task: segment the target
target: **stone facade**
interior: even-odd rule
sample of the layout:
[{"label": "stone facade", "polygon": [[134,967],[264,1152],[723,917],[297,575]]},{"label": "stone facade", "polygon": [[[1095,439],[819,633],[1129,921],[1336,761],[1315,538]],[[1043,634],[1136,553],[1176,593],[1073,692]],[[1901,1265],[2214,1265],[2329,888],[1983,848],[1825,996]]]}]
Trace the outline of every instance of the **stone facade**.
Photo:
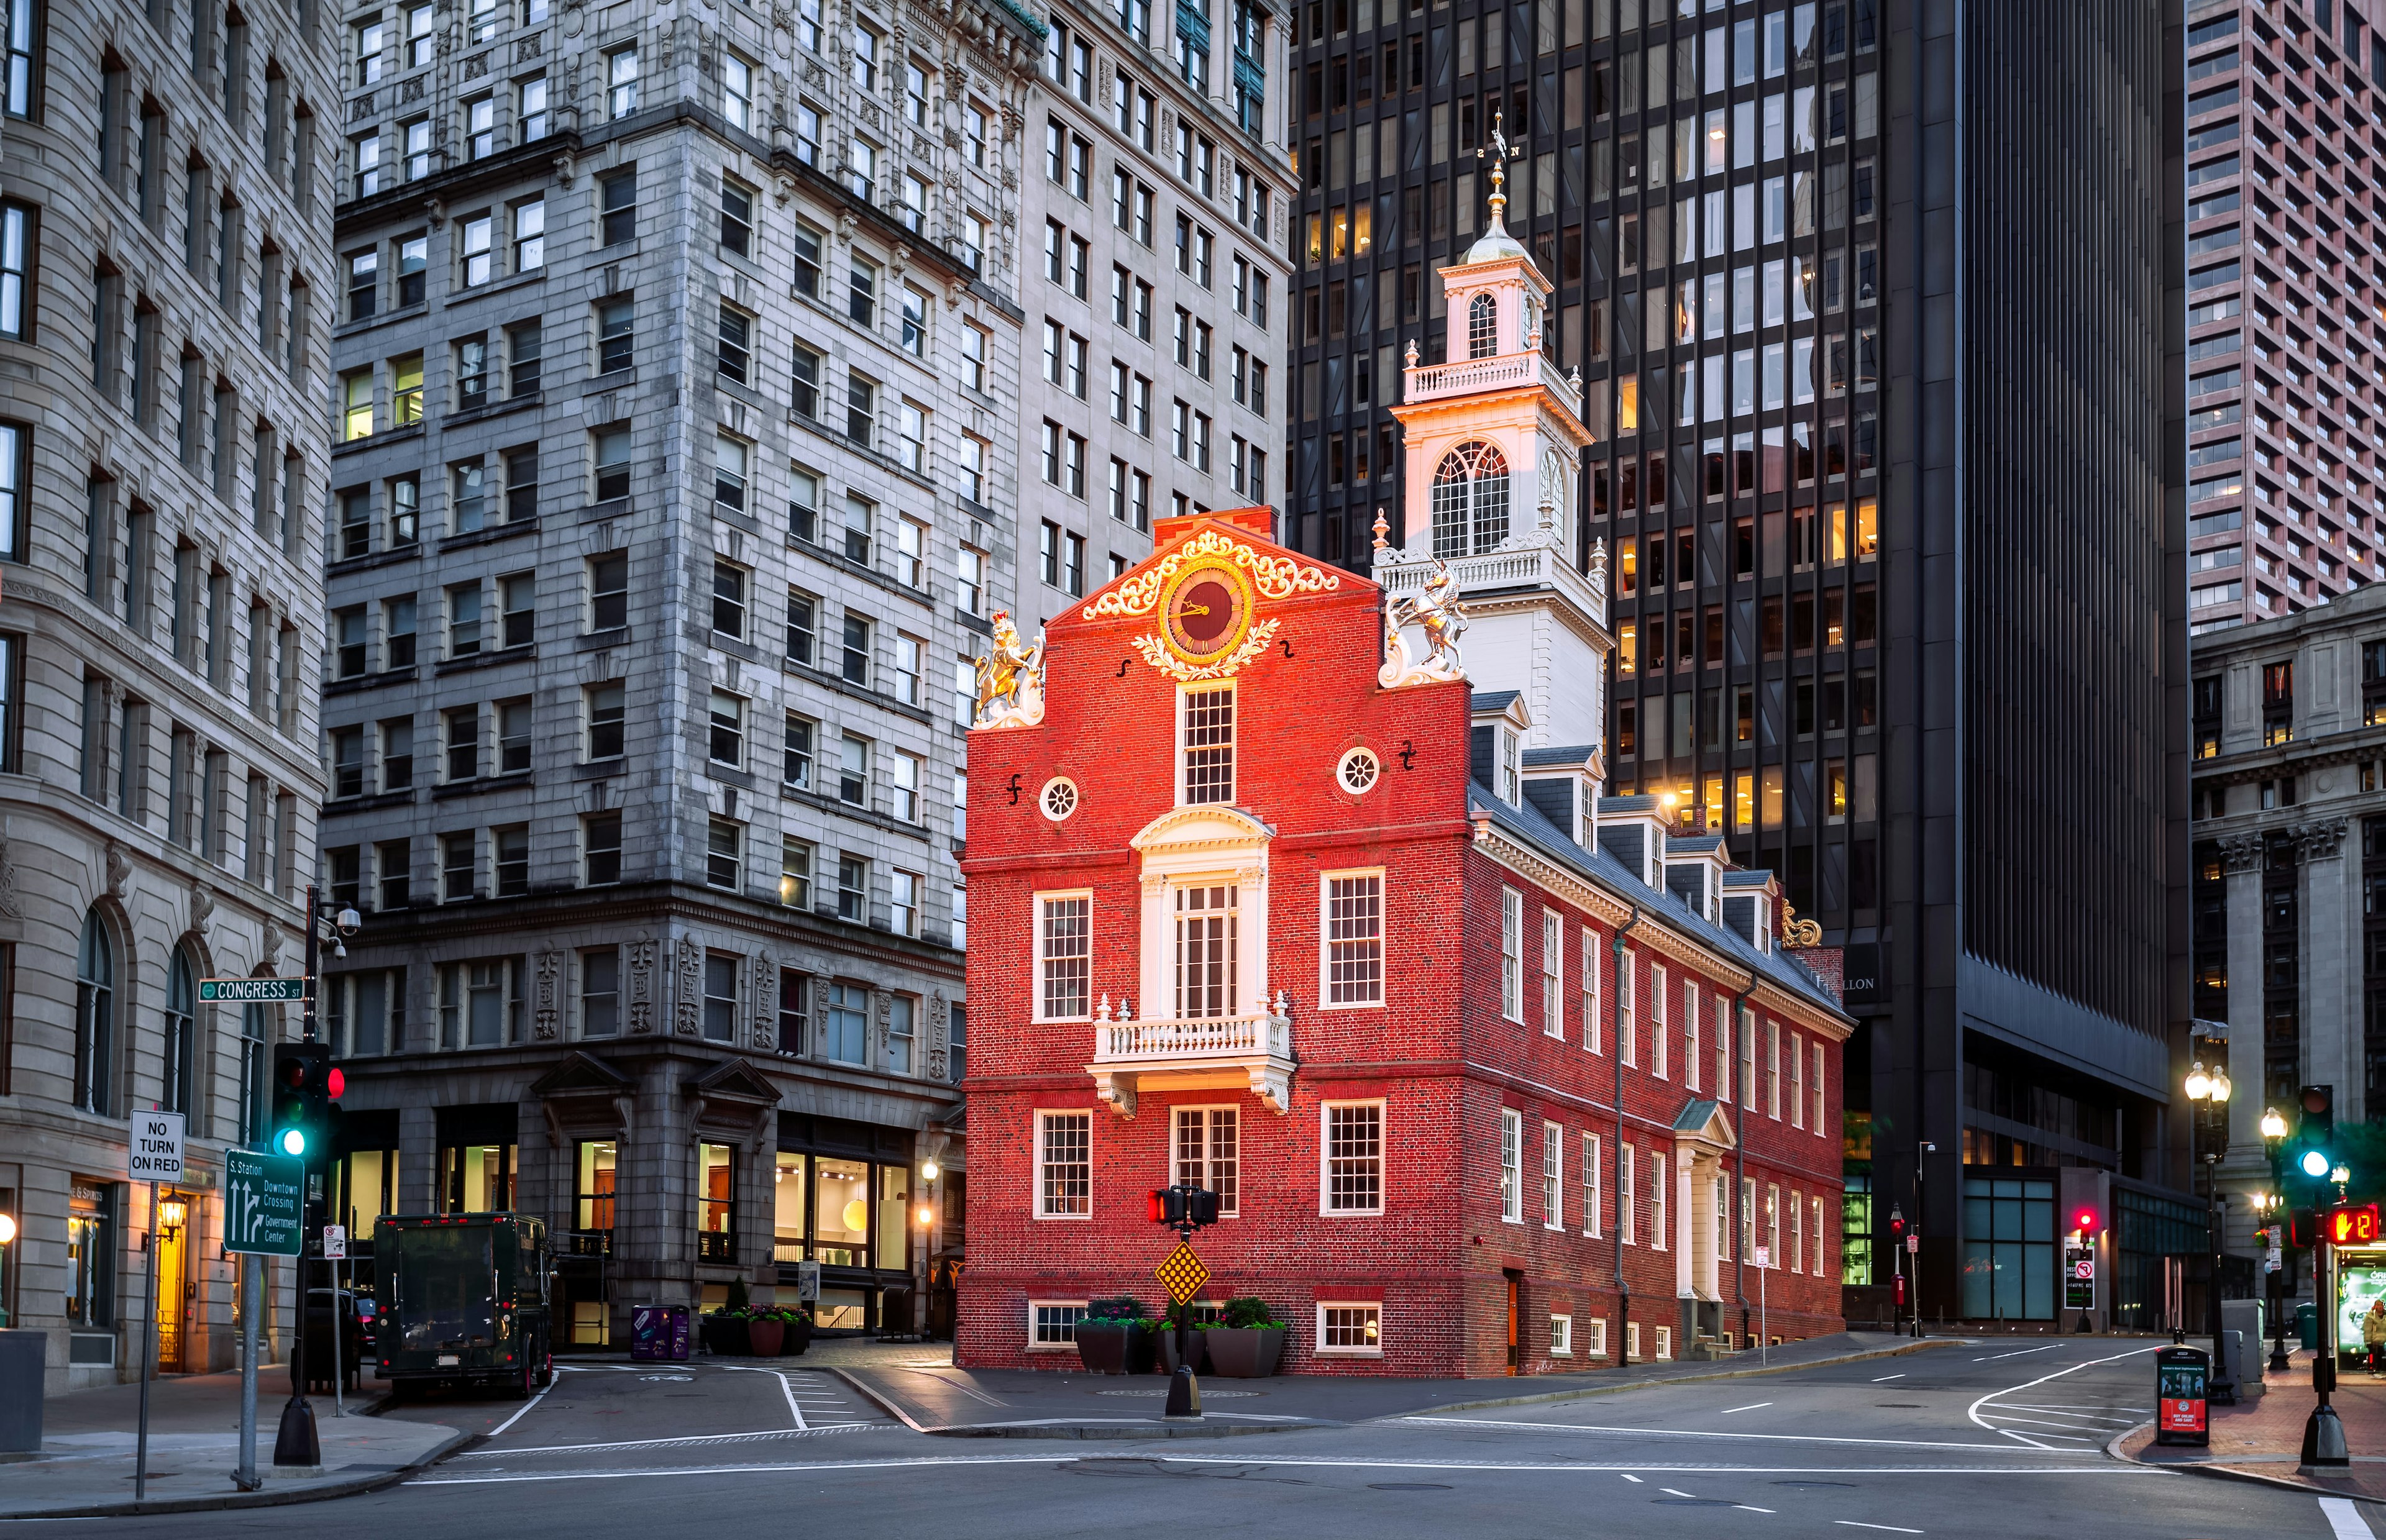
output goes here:
[{"label": "stone facade", "polygon": [[[484,13],[403,9],[349,15],[348,153],[336,232],[345,287],[329,604],[338,635],[326,719],[333,781],[324,839],[327,880],[367,912],[332,990],[338,1045],[351,1066],[346,1211],[482,1207],[501,1196],[566,1232],[573,1341],[622,1331],[631,1303],[718,1299],[734,1282],[783,1290],[806,1255],[824,1263],[824,1324],[859,1327],[915,1308],[932,1260],[958,1239],[958,1149],[943,1186],[911,1194],[919,1158],[943,1150],[964,1042],[959,801],[972,653],[1013,583],[1020,336],[1013,247],[1021,133],[1038,32],[1009,7],[853,6],[770,13],[690,3],[595,9],[536,3]],[[877,1157],[865,1226],[809,1221],[793,1188]]]},{"label": "stone facade", "polygon": [[2370,586],[2290,616],[2199,635],[2193,652],[2195,1015],[2225,1025],[2231,1083],[2229,1152],[2220,1169],[2230,1248],[2253,1255],[2257,1223],[2239,1195],[2274,1187],[2259,1130],[2264,1109],[2276,1107],[2293,1123],[2299,1086],[2331,1085],[2339,1124],[2374,1119],[2386,1105],[2386,911],[2370,898],[2386,873],[2386,591]]},{"label": "stone facade", "polygon": [[[161,1370],[220,1371],[234,1362],[234,1265],[222,1252],[221,1151],[249,1136],[268,1039],[295,1033],[295,1013],[196,1005],[200,978],[299,971],[320,781],[315,678],[322,634],[317,526],[329,458],[321,412],[333,269],[327,232],[337,86],[331,73],[330,19],[318,6],[95,6],[63,4],[32,8],[0,126],[6,273],[0,273],[0,545],[6,718],[0,765],[0,1204],[19,1231],[0,1255],[0,1303],[10,1325],[47,1332],[51,1392],[137,1376],[146,1316],[155,1308]],[[187,1182],[164,1193],[158,1307],[144,1281],[151,1192],[125,1181],[128,1117],[158,1105],[188,1116]]]}]

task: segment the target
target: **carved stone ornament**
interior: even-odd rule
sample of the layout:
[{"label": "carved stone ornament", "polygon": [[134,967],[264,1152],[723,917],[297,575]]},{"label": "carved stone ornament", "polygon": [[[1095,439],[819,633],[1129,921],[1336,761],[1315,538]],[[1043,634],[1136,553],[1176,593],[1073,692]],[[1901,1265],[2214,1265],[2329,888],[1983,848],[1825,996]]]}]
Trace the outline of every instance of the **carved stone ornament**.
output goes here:
[{"label": "carved stone ornament", "polygon": [[120,900],[131,871],[129,854],[119,843],[110,839],[105,852],[107,892]]},{"label": "carved stone ornament", "polygon": [[283,931],[278,922],[269,919],[264,923],[261,933],[259,965],[268,973],[278,968],[278,956],[285,939]]},{"label": "carved stone ornament", "polygon": [[929,1018],[923,1032],[928,1043],[927,1073],[933,1081],[943,1082],[948,1076],[948,1028],[949,1012],[945,993],[940,988],[931,992],[927,1008]]},{"label": "carved stone ornament", "polygon": [[1006,610],[997,610],[992,617],[993,639],[987,654],[973,659],[978,707],[972,724],[973,729],[995,729],[1040,725],[1044,713],[1043,661],[1044,645],[1041,633],[1034,645],[1026,645]]},{"label": "carved stone ornament", "polygon": [[683,936],[678,946],[678,977],[673,1013],[673,1029],[676,1034],[692,1037],[700,1035],[700,1023],[703,949],[693,937]]},{"label": "carved stone ornament", "polygon": [[[192,889],[190,928],[192,932],[204,935],[207,927],[210,920],[215,905],[214,895],[205,883],[195,883]],[[5,861],[5,853],[0,851],[0,861]]]},{"label": "carved stone ornament", "polygon": [[541,1040],[552,1040],[558,1035],[559,1011],[559,989],[561,971],[561,955],[552,950],[539,953],[535,983],[534,1024],[535,1036]]},{"label": "carved stone ornament", "polygon": [[776,1020],[773,990],[776,981],[776,968],[774,955],[767,947],[756,956],[752,970],[753,983],[752,1046],[766,1051],[774,1047]]},{"label": "carved stone ornament", "polygon": [[1339,580],[1336,574],[1288,557],[1272,557],[1213,529],[1205,531],[1143,571],[1101,595],[1082,611],[1086,620],[1149,615],[1158,609],[1162,593],[1179,569],[1200,557],[1223,557],[1235,567],[1248,570],[1260,595],[1276,600],[1305,592],[1338,591]]},{"label": "carved stone ornament", "polygon": [[[1466,628],[1465,616],[1459,601],[1457,579],[1438,557],[1420,596],[1393,596],[1387,606],[1385,620],[1385,660],[1378,673],[1378,684],[1385,689],[1465,680],[1458,642]],[[1403,628],[1413,622],[1424,630],[1428,650],[1421,659],[1412,656]]]},{"label": "carved stone ornament", "polygon": [[2264,863],[2264,844],[2260,834],[2242,833],[2226,836],[2217,842],[2225,872],[2229,874],[2242,874],[2260,870]]},{"label": "carved stone ornament", "polygon": [[653,982],[657,955],[657,944],[649,939],[640,939],[628,945],[630,978],[629,1030],[634,1034],[650,1033],[653,1030]]},{"label": "carved stone ornament", "polygon": [[0,918],[23,919],[21,900],[18,889],[16,866],[10,858],[8,843],[5,838],[0,838]]},{"label": "carved stone ornament", "polygon": [[2349,828],[2349,820],[2336,819],[2299,824],[2292,831],[2299,858],[2306,862],[2334,858],[2339,856]]}]

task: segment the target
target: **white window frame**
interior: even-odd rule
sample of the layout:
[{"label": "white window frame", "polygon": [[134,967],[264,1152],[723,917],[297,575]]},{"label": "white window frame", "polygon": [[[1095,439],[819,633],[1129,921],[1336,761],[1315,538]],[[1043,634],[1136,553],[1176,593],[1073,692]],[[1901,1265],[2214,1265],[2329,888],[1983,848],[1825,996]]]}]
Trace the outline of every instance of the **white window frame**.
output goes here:
[{"label": "white window frame", "polygon": [[1637,1196],[1635,1186],[1637,1176],[1636,1146],[1627,1142],[1621,1142],[1618,1148],[1618,1175],[1616,1189],[1619,1209],[1617,1220],[1621,1245],[1637,1246]]},{"label": "white window frame", "polygon": [[1812,1228],[1813,1265],[1814,1275],[1819,1278],[1827,1276],[1826,1270],[1826,1247],[1825,1200],[1820,1195],[1811,1198],[1813,1223]]},{"label": "white window frame", "polygon": [[[1034,894],[1032,913],[1034,972],[1032,982],[1032,1021],[1088,1021],[1092,1020],[1093,996],[1090,975],[1094,915],[1093,893],[1088,889],[1039,891]],[[1084,899],[1086,904],[1087,960],[1088,973],[1086,999],[1086,1010],[1082,1014],[1053,1016],[1045,1014],[1046,999],[1045,981],[1048,903]]]},{"label": "white window frame", "polygon": [[1667,1232],[1670,1210],[1670,1161],[1665,1154],[1652,1151],[1651,1183],[1651,1249],[1663,1252],[1668,1248]]},{"label": "white window frame", "polygon": [[[1092,1108],[1037,1108],[1033,1112],[1032,1183],[1032,1214],[1035,1219],[1074,1222],[1089,1221],[1093,1216],[1092,1173],[1095,1166],[1092,1135],[1094,1113]],[[1087,1189],[1085,1213],[1053,1212],[1046,1204],[1047,1134],[1051,1120],[1061,1118],[1085,1119],[1086,1133]]]},{"label": "white window frame", "polygon": [[1585,1324],[1589,1336],[1584,1346],[1584,1356],[1590,1358],[1605,1358],[1608,1355],[1606,1341],[1606,1319],[1602,1316],[1591,1317]]},{"label": "white window frame", "polygon": [[1654,1352],[1652,1361],[1670,1361],[1672,1358],[1672,1328],[1658,1324],[1654,1329]]},{"label": "white window frame", "polygon": [[1714,996],[1714,1015],[1715,1100],[1727,1108],[1732,1104],[1734,1061],[1736,1051],[1731,1026],[1733,1008],[1730,999],[1719,992]]},{"label": "white window frame", "polygon": [[1640,1334],[1641,1321],[1630,1321],[1626,1324],[1625,1333],[1627,1355],[1634,1362],[1644,1361],[1640,1350]]},{"label": "white window frame", "polygon": [[1194,694],[1227,694],[1234,728],[1228,741],[1229,784],[1239,793],[1239,737],[1243,721],[1237,682],[1230,680],[1209,680],[1179,686],[1172,723],[1175,786],[1174,802],[1177,807],[1232,807],[1237,804],[1231,795],[1224,802],[1194,804],[1187,800],[1187,757],[1189,751],[1186,740],[1190,696]]},{"label": "white window frame", "polygon": [[1501,1219],[1504,1223],[1520,1224],[1524,1221],[1521,1184],[1522,1136],[1522,1114],[1518,1109],[1502,1108],[1500,1112],[1499,1140]]},{"label": "white window frame", "polygon": [[1600,1018],[1601,945],[1596,932],[1586,925],[1580,932],[1581,1003],[1582,1014],[1581,1040],[1586,1050],[1595,1055],[1603,1055],[1604,1045],[1602,1024]]},{"label": "white window frame", "polygon": [[1771,1121],[1778,1121],[1782,1119],[1781,1053],[1781,1028],[1778,1020],[1767,1019],[1767,1060],[1766,1070],[1768,1114]]},{"label": "white window frame", "polygon": [[1628,947],[1622,955],[1616,983],[1616,1025],[1617,1045],[1623,1067],[1638,1068],[1637,978],[1637,953]]},{"label": "white window frame", "polygon": [[1685,978],[1683,989],[1683,1088],[1695,1096],[1701,1087],[1701,1056],[1702,1049],[1698,986],[1695,980]]},{"label": "white window frame", "polygon": [[[1320,1299],[1315,1304],[1313,1330],[1316,1356],[1323,1358],[1383,1358],[1383,1302],[1379,1299],[1368,1300]],[[1355,1309],[1372,1312],[1376,1329],[1375,1346],[1329,1346],[1325,1345],[1325,1328],[1326,1313],[1329,1309]]]},{"label": "white window frame", "polygon": [[1824,1041],[1818,1037],[1811,1043],[1812,1072],[1810,1079],[1810,1094],[1813,1099],[1812,1130],[1818,1136],[1828,1137],[1827,1123],[1828,1087],[1827,1074],[1827,1052]]},{"label": "white window frame", "polygon": [[[1325,870],[1319,873],[1319,978],[1315,997],[1323,1010],[1378,1009],[1386,1006],[1385,975],[1388,951],[1386,899],[1388,887],[1387,868],[1378,867]],[[1331,935],[1332,888],[1335,882],[1373,880],[1376,887],[1376,931],[1374,938],[1376,962],[1374,996],[1368,999],[1337,1001],[1333,998]]]},{"label": "white window frame", "polygon": [[1802,1275],[1804,1256],[1804,1195],[1793,1186],[1789,1193],[1790,1228],[1790,1243],[1788,1247],[1789,1270],[1791,1273]]},{"label": "white window frame", "polygon": [[1520,1024],[1524,1021],[1521,991],[1522,894],[1516,888],[1503,886],[1501,894],[1501,971],[1500,978],[1501,1014],[1507,1020]]},{"label": "white window frame", "polygon": [[[1324,1218],[1341,1218],[1380,1216],[1388,1210],[1389,1121],[1388,1101],[1382,1097],[1320,1102],[1317,1211]],[[1375,1158],[1376,1202],[1373,1208],[1331,1208],[1331,1117],[1336,1109],[1373,1108],[1376,1114],[1377,1150]]]},{"label": "white window frame", "polygon": [[1543,1034],[1562,1041],[1564,1036],[1563,996],[1563,944],[1562,916],[1553,908],[1544,905],[1542,912],[1542,1029]]},{"label": "white window frame", "polygon": [[1650,971],[1650,1073],[1654,1080],[1664,1081],[1668,1078],[1669,1065],[1667,970],[1661,965],[1652,963]]},{"label": "white window frame", "polygon": [[1790,1072],[1788,1097],[1790,1125],[1795,1130],[1802,1131],[1805,1125],[1804,1058],[1802,1043],[1798,1034],[1793,1031],[1787,1035],[1787,1057]]},{"label": "white window frame", "polygon": [[1583,1235],[1598,1239],[1601,1233],[1601,1135],[1587,1131],[1582,1136],[1582,1196],[1584,1208]]},{"label": "white window frame", "polygon": [[1550,1356],[1553,1358],[1573,1358],[1572,1342],[1572,1317],[1570,1313],[1553,1313],[1549,1316]]},{"label": "white window frame", "polygon": [[1768,1265],[1777,1271],[1781,1266],[1780,1233],[1781,1229],[1780,1202],[1781,1191],[1778,1183],[1767,1183],[1765,1196],[1765,1228]]},{"label": "white window frame", "polygon": [[1563,1203],[1563,1167],[1564,1137],[1562,1124],[1545,1120],[1542,1125],[1542,1205],[1544,1212],[1544,1229],[1563,1230],[1564,1226]]},{"label": "white window frame", "polygon": [[1739,1074],[1739,1104],[1746,1112],[1754,1113],[1758,1108],[1759,1085],[1756,1058],[1757,1019],[1754,1010],[1743,1006],[1739,1012],[1735,1035]]},{"label": "white window frame", "polygon": [[1211,1185],[1217,1114],[1222,1112],[1235,1114],[1235,1163],[1237,1178],[1236,1195],[1232,1202],[1222,1200],[1219,1211],[1221,1220],[1238,1217],[1243,1162],[1241,1157],[1242,1109],[1235,1104],[1175,1104],[1170,1108],[1165,1184],[1174,1184],[1183,1179],[1177,1119],[1184,1113],[1200,1113],[1202,1120],[1202,1153],[1200,1158],[1201,1181],[1196,1184],[1215,1192]]},{"label": "white window frame", "polygon": [[1031,1298],[1025,1302],[1024,1327],[1024,1345],[1028,1352],[1059,1353],[1074,1353],[1076,1349],[1074,1334],[1074,1321],[1071,1322],[1072,1336],[1066,1341],[1041,1341],[1037,1334],[1038,1310],[1049,1308],[1056,1309],[1075,1308],[1081,1312],[1090,1304],[1088,1299]]}]

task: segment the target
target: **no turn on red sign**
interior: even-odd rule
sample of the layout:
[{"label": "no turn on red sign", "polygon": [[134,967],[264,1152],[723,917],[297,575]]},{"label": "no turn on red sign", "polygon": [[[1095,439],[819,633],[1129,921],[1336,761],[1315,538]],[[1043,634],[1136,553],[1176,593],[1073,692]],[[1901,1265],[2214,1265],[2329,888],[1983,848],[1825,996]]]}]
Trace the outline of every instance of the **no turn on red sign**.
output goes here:
[{"label": "no turn on red sign", "polygon": [[135,1112],[131,1121],[127,1176],[131,1181],[171,1183],[182,1181],[185,1116],[182,1112],[154,1111]]}]

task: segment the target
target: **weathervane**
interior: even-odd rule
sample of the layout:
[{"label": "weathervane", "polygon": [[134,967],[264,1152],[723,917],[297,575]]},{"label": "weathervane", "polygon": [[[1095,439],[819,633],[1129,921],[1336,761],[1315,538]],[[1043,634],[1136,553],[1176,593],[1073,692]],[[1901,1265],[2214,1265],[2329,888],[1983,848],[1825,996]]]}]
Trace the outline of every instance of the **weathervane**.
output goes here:
[{"label": "weathervane", "polygon": [[[1512,146],[1504,134],[1504,112],[1495,113],[1494,127],[1490,137],[1492,168],[1490,177],[1492,188],[1488,200],[1490,212],[1489,232],[1504,233],[1503,216],[1506,200],[1504,194],[1504,160],[1511,157],[1512,148],[1521,151],[1521,146]],[[1478,159],[1485,158],[1486,150],[1478,145],[1476,152]]]}]

